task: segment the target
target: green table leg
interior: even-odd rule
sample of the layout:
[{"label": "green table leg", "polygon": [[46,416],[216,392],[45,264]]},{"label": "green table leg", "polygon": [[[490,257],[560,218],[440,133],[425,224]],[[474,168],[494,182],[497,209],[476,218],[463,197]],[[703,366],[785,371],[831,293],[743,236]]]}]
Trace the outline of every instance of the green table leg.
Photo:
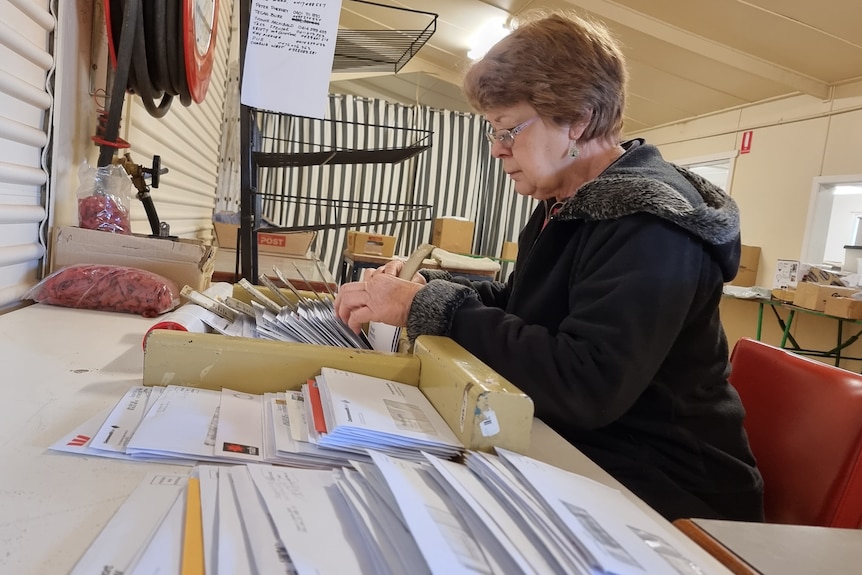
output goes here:
[{"label": "green table leg", "polygon": [[838,318],[837,335],[837,343],[835,355],[835,360],[834,364],[836,367],[840,367],[841,353],[842,343],[842,336],[843,320]]},{"label": "green table leg", "polygon": [[791,309],[788,316],[782,336],[781,341],[779,347],[784,348],[791,328],[792,322],[795,316],[795,310]]},{"label": "green table leg", "polygon": [[759,303],[757,323],[756,334],[756,340],[759,341],[761,340],[762,327],[763,315],[764,304],[761,300]]}]

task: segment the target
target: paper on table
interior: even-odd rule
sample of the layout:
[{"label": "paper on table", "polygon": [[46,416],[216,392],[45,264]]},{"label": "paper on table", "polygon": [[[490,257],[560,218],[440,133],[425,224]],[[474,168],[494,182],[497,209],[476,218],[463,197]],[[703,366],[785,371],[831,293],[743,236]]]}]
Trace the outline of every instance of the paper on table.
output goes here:
[{"label": "paper on table", "polygon": [[406,522],[432,573],[453,573],[472,572],[489,574],[495,572],[484,551],[473,537],[463,519],[450,506],[445,493],[422,467],[429,465],[394,458],[372,451],[372,458],[391,489]]},{"label": "paper on table", "polygon": [[255,572],[249,546],[251,542],[244,529],[230,475],[228,469],[222,469],[219,474],[218,486],[217,534],[216,559],[217,572],[232,575],[251,575]]},{"label": "paper on table", "polygon": [[110,412],[90,444],[91,448],[124,453],[126,446],[148,410],[164,389],[163,387],[132,386]]},{"label": "paper on table", "polygon": [[[183,523],[185,507],[185,498],[186,488],[177,497],[139,558],[131,568],[126,572],[130,575],[161,575],[171,573],[181,574],[181,564],[183,553],[182,545],[183,539]],[[182,573],[182,575],[195,575],[191,574]]]},{"label": "paper on table", "polygon": [[246,466],[237,466],[225,469],[230,477],[244,529],[249,541],[255,542],[250,547],[250,554],[257,573],[263,575],[282,573],[289,575],[295,575],[296,572],[284,546],[280,540],[264,503],[253,483]]},{"label": "paper on table", "polygon": [[121,505],[72,570],[69,575],[90,575],[94,573],[124,573],[137,562],[174,503],[182,492],[188,478],[188,474],[170,473],[148,473]]},{"label": "paper on table", "polygon": [[217,544],[216,537],[217,521],[216,517],[218,496],[218,480],[222,467],[214,465],[198,465],[197,471],[200,482],[201,514],[204,552],[204,566],[207,573],[216,573],[217,559]]},{"label": "paper on table", "polygon": [[[508,571],[515,572],[519,570],[525,573],[542,573],[563,572],[563,566],[554,561],[549,561],[545,552],[536,545],[534,541],[510,515],[506,509],[472,471],[464,465],[440,459],[426,454],[427,459],[437,472],[444,488],[454,501],[459,501],[459,507],[470,525],[474,525],[473,532],[477,534],[485,529],[497,542],[495,556],[508,555],[514,564]],[[470,522],[469,517],[475,517],[474,521]]]},{"label": "paper on table", "polygon": [[373,572],[355,547],[362,542],[350,539],[350,533],[342,529],[342,520],[331,494],[341,497],[335,488],[331,471],[298,469],[257,464],[248,464],[248,470],[269,512],[280,538],[299,574],[344,575]]},{"label": "paper on table", "polygon": [[213,460],[215,433],[221,394],[217,391],[180,386],[168,386],[147,414],[128,444],[127,453],[156,453],[162,455],[175,455],[208,460]]},{"label": "paper on table", "polygon": [[[679,536],[666,529],[618,491],[587,478],[504,449],[497,449],[500,458],[513,467],[519,475],[553,512],[556,518],[592,555],[599,569],[617,575],[650,573],[659,575],[702,574],[702,570],[694,563],[686,559],[678,549],[685,547],[674,542]],[[657,540],[664,542],[660,548],[651,544]],[[680,566],[687,566],[687,570],[680,571]]]},{"label": "paper on table", "polygon": [[359,533],[367,538],[367,549],[378,550],[376,572],[380,573],[387,572],[396,575],[407,573],[418,575],[430,572],[418,546],[404,523],[377,494],[357,471],[345,468],[334,472],[337,486],[347,502],[355,519]]},{"label": "paper on table", "polygon": [[549,563],[562,566],[554,571],[578,573],[590,570],[582,558],[581,553],[567,536],[550,517],[548,512],[532,492],[524,487],[512,471],[496,456],[482,452],[470,451],[464,456],[467,467],[481,477],[484,485],[492,492],[503,507],[508,510],[513,519],[525,532],[534,534],[534,541]]},{"label": "paper on table", "polygon": [[242,461],[262,461],[263,431],[262,425],[263,417],[263,396],[222,388],[214,450],[214,455],[221,458]]},{"label": "paper on table", "polygon": [[[241,103],[252,107],[300,116],[324,119],[341,5],[341,0],[311,3],[288,0],[275,3],[271,0],[256,0],[252,4],[241,91]],[[301,90],[296,84],[296,78],[302,78]]]},{"label": "paper on table", "polygon": [[457,455],[464,447],[427,399],[417,387],[384,379],[323,367],[321,371],[323,382],[321,393],[326,396],[332,420],[327,419],[328,434],[318,439],[321,445],[340,447],[360,445],[371,442],[376,446],[385,445],[399,447],[406,451],[423,449],[438,455],[449,456]]},{"label": "paper on table", "polygon": [[98,413],[59,439],[56,443],[48,448],[52,450],[80,455],[88,455],[122,460],[167,463],[179,465],[195,465],[195,460],[155,454],[140,454],[132,455],[125,453],[91,448],[92,438],[96,435],[113,408],[109,408]]}]

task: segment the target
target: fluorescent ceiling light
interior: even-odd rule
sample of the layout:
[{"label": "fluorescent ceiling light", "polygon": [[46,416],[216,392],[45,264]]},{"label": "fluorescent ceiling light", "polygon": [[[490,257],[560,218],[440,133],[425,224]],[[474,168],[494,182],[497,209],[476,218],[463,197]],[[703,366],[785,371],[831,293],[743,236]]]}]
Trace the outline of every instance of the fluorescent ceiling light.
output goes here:
[{"label": "fluorescent ceiling light", "polygon": [[489,49],[500,40],[509,34],[510,30],[506,27],[504,18],[498,18],[488,22],[482,26],[475,36],[470,41],[470,48],[467,55],[470,59],[475,60],[482,58]]}]

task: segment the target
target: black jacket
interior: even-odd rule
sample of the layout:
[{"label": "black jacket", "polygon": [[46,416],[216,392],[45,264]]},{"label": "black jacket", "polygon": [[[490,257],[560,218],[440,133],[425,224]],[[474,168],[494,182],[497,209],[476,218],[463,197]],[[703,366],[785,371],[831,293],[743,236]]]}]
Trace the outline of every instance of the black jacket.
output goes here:
[{"label": "black jacket", "polygon": [[730,197],[707,180],[663,160],[657,148],[636,140],[624,144],[626,152],[597,178],[583,186],[542,229],[548,205],[540,204],[521,233],[515,270],[506,283],[434,280],[442,274],[428,274],[430,281],[416,296],[408,320],[408,336],[447,335],[533,398],[536,415],[668,518],[702,516],[744,520],[762,520],[762,483],[742,427],[744,413],[736,391],[728,384],[728,347],[718,313],[723,284],[736,274],[740,252],[738,209]]}]

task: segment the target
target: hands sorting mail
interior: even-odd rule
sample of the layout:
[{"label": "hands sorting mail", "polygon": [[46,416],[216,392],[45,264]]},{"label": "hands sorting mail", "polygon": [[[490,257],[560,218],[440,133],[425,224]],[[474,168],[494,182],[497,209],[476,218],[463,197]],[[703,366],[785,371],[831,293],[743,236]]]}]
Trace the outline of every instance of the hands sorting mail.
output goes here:
[{"label": "hands sorting mail", "polygon": [[419,273],[415,274],[411,282],[397,277],[404,263],[400,261],[393,261],[380,268],[366,271],[362,281],[345,284],[340,289],[334,303],[335,313],[357,334],[365,322],[380,322],[394,326],[404,327],[415,295],[426,284],[424,279]]}]

